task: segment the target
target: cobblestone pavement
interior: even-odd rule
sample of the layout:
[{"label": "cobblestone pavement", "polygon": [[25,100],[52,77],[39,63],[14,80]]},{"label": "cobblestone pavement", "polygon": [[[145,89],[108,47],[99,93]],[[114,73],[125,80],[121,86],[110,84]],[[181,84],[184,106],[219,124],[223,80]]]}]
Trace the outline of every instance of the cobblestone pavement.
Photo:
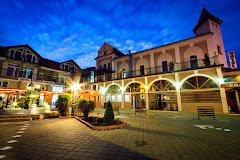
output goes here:
[{"label": "cobblestone pavement", "polygon": [[[61,159],[152,159],[232,159],[240,159],[239,149],[240,151],[240,117],[233,118],[217,117],[217,120],[207,119],[198,120],[193,116],[185,115],[177,113],[149,112],[146,117],[140,113],[136,115],[127,112],[118,116],[129,124],[128,126],[122,129],[106,131],[95,131],[91,130],[80,122],[73,118],[63,119],[53,119],[34,121],[30,122],[28,127],[24,127],[26,122],[18,123],[10,123],[0,124],[0,132],[1,136],[0,145],[1,149],[7,146],[13,147],[12,148],[0,151],[0,155],[7,156],[1,159],[33,160],[38,159],[48,160]],[[13,138],[19,140],[15,143],[7,144],[7,141],[11,140],[14,133],[18,132],[22,128],[26,128],[19,138]]]}]

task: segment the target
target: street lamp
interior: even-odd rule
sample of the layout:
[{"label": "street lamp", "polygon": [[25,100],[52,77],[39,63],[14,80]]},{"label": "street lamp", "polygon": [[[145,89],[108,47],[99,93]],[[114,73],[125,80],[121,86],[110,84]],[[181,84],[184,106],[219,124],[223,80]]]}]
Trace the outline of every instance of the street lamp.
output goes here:
[{"label": "street lamp", "polygon": [[74,83],[70,86],[70,90],[74,91],[73,92],[72,106],[71,107],[69,107],[69,115],[73,114],[72,113],[72,107],[74,108],[75,106],[76,93],[80,88],[80,87],[79,83]]}]

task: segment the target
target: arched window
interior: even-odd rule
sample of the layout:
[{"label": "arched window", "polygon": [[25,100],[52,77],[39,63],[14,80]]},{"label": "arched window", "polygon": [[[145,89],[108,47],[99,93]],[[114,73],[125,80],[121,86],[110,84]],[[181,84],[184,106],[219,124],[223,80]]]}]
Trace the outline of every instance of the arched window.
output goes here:
[{"label": "arched window", "polygon": [[168,70],[168,65],[167,61],[163,61],[162,64],[162,68],[163,72],[167,72]]},{"label": "arched window", "polygon": [[190,78],[185,81],[182,85],[181,89],[201,89],[214,88],[218,88],[218,85],[211,79],[206,77],[200,76],[197,76]]},{"label": "arched window", "polygon": [[132,83],[128,85],[126,89],[126,92],[145,92],[144,86],[139,83]]},{"label": "arched window", "polygon": [[197,56],[195,55],[191,56],[190,57],[191,68],[194,69],[198,68],[198,63]]},{"label": "arched window", "polygon": [[173,84],[169,81],[165,80],[159,80],[155,82],[150,86],[149,92],[160,91],[168,91],[175,90],[175,88]]},{"label": "arched window", "polygon": [[117,85],[112,85],[107,89],[106,94],[121,94],[121,90],[119,86]]}]

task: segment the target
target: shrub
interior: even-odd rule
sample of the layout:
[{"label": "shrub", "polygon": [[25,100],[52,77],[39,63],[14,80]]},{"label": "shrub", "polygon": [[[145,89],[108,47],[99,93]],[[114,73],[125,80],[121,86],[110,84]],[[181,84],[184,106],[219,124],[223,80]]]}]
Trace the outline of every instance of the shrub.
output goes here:
[{"label": "shrub", "polygon": [[107,104],[104,116],[104,118],[103,118],[105,123],[108,125],[112,123],[114,120],[114,115],[112,105],[110,101],[107,103]]},{"label": "shrub", "polygon": [[58,100],[56,102],[56,108],[57,106],[59,113],[62,115],[60,116],[65,116],[67,111],[67,108],[70,106],[71,102],[71,96],[68,94],[61,94],[63,95],[59,95]]},{"label": "shrub", "polygon": [[83,114],[86,119],[87,119],[90,112],[94,110],[94,102],[91,100],[87,100],[89,101],[83,99],[79,100],[78,107],[78,108]]}]

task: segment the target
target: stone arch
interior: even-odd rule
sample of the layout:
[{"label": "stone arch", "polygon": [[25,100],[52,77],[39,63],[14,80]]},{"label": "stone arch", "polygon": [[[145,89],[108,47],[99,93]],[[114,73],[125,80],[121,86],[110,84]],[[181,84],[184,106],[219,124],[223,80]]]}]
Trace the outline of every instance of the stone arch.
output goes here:
[{"label": "stone arch", "polygon": [[[191,75],[184,78],[180,83],[180,84],[179,88],[182,89],[184,84],[184,83],[188,83],[189,86],[191,86],[190,89],[192,86],[192,89],[202,89],[206,88],[204,86],[210,83],[211,83],[213,84],[209,85],[209,88],[219,88],[219,83],[216,81],[218,80],[216,80],[210,76],[205,74],[193,74],[195,75]],[[196,78],[196,83],[198,84],[194,85],[190,83],[192,82],[188,82],[188,80],[193,80],[193,81],[195,80],[191,78]],[[199,82],[199,78],[201,78],[203,82]]]},{"label": "stone arch", "polygon": [[157,59],[157,64],[158,66],[162,66],[162,63],[163,61],[167,61],[168,64],[171,60],[173,63],[173,57],[168,53],[163,53],[159,55]]},{"label": "stone arch", "polygon": [[125,62],[124,62],[120,64],[118,68],[118,71],[119,73],[122,72],[122,71],[124,68],[127,73],[129,70],[129,65]]},{"label": "stone arch", "polygon": [[157,79],[153,81],[149,84],[149,92],[154,91],[165,91],[176,90],[175,82],[173,82],[173,81],[166,78],[161,78]]},{"label": "stone arch", "polygon": [[148,68],[148,61],[146,59],[142,58],[143,59],[138,59],[135,66],[136,67],[135,70],[139,70],[141,65],[144,65],[145,68]]},{"label": "stone arch", "polygon": [[107,94],[108,89],[112,86],[118,86],[120,88],[121,92],[123,91],[122,87],[118,84],[117,83],[113,83],[109,85],[105,88]]},{"label": "stone arch", "polygon": [[[134,81],[130,82],[127,84],[126,85],[124,88],[124,91],[127,92],[128,87],[132,84],[139,84],[140,86],[139,85],[140,89],[140,93],[141,91],[144,92],[145,92],[145,88],[143,83],[137,81]],[[130,90],[130,92],[131,92],[131,91]]]},{"label": "stone arch", "polygon": [[185,62],[189,62],[190,61],[190,57],[196,55],[199,61],[199,59],[204,59],[204,53],[202,49],[198,47],[194,46],[193,46],[189,48],[184,52],[184,60]]}]

